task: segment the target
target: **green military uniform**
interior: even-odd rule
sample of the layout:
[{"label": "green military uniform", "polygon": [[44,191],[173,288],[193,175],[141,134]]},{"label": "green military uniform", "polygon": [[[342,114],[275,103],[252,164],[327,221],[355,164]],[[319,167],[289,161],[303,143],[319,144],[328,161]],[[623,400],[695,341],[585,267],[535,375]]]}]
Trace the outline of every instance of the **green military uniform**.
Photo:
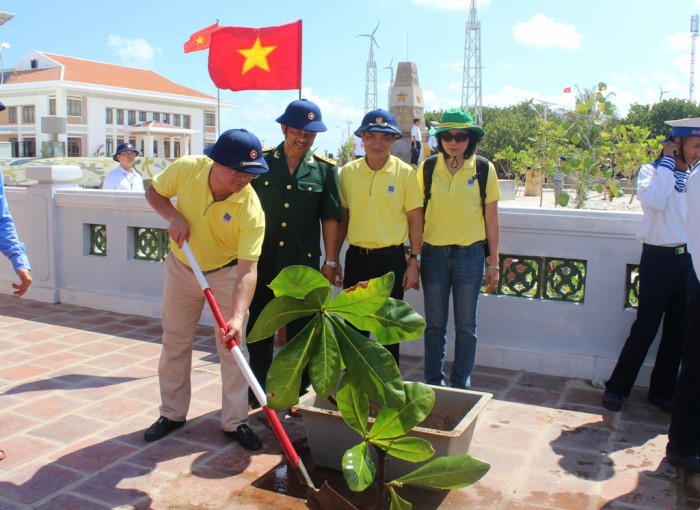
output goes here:
[{"label": "green military uniform", "polygon": [[[318,270],[321,253],[321,221],[328,219],[340,220],[341,215],[339,195],[338,172],[334,161],[309,151],[304,157],[296,170],[290,175],[282,143],[277,147],[264,150],[269,172],[250,183],[257,193],[265,213],[266,227],[261,256],[258,262],[258,276],[255,294],[249,310],[248,332],[250,332],[262,309],[274,296],[268,285],[281,270],[291,265],[304,265]],[[248,345],[251,368],[260,382],[264,384],[269,363],[272,357],[273,343],[271,338]],[[296,322],[287,326],[289,340],[293,337],[304,325]]]}]

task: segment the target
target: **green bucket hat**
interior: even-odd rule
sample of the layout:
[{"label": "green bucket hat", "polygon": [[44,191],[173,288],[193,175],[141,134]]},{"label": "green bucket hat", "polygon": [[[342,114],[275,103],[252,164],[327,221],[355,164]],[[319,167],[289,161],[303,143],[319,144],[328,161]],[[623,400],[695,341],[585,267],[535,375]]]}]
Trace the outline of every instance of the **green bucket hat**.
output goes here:
[{"label": "green bucket hat", "polygon": [[454,108],[445,111],[438,126],[435,131],[436,134],[452,129],[463,129],[471,131],[478,135],[479,139],[483,137],[485,133],[483,129],[475,124],[471,115],[467,110],[459,108]]}]

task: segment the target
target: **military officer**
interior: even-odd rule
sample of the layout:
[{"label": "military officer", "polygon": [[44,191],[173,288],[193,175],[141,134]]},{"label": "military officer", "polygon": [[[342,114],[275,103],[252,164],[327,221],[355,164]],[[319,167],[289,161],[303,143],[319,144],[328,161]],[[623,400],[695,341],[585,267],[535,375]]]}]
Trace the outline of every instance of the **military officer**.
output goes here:
[{"label": "military officer", "polygon": [[[261,257],[258,262],[258,279],[247,328],[249,333],[261,311],[274,296],[268,285],[283,268],[292,265],[302,265],[319,269],[322,240],[324,248],[324,259],[320,267],[322,274],[333,284],[338,266],[337,242],[339,221],[341,217],[338,187],[338,172],[334,161],[316,154],[311,149],[317,133],[327,131],[319,107],[311,101],[300,99],[290,103],[283,114],[275,120],[281,125],[284,141],[277,147],[265,150],[265,158],[270,169],[263,178],[251,182],[260,199],[266,218],[266,228]],[[263,387],[273,356],[273,337],[247,345],[251,368]],[[291,340],[306,324],[303,319],[287,325],[287,338]],[[255,407],[257,403],[251,391],[249,395],[251,404]],[[306,375],[302,380],[302,390],[309,384]]]}]

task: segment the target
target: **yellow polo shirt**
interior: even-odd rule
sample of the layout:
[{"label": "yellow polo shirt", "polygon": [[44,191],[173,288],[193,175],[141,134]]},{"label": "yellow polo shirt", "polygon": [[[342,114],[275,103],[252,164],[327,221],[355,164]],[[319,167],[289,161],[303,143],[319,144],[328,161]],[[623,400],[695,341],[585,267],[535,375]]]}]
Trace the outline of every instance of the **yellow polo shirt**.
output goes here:
[{"label": "yellow polo shirt", "polygon": [[[427,243],[435,246],[456,245],[466,246],[486,239],[485,225],[481,207],[480,189],[476,175],[476,157],[472,156],[464,162],[463,167],[453,175],[448,171],[442,152],[438,157],[434,170],[431,188],[431,197],[426,208],[423,240]],[[485,200],[487,204],[500,199],[497,174],[493,165],[490,161]],[[421,191],[424,195],[423,163],[418,170],[417,178]]]},{"label": "yellow polo shirt", "polygon": [[422,198],[415,172],[412,167],[394,156],[390,156],[383,168],[374,172],[366,163],[364,157],[345,164],[340,173],[340,196],[341,206],[351,211],[347,235],[348,244],[371,249],[403,244],[408,237],[408,229],[407,212],[422,207]]},{"label": "yellow polo shirt", "polygon": [[[209,175],[212,168],[212,160],[204,156],[185,156],[168,165],[163,172],[154,177],[152,184],[155,190],[161,195],[168,198],[177,197],[176,209],[186,218],[191,231],[189,244],[202,270],[207,271],[219,268],[236,258],[253,261],[257,261],[260,255],[264,235],[265,219],[258,197],[249,184],[243,190],[219,201],[214,201],[209,185]],[[171,243],[172,252],[178,260],[190,266],[184,253],[175,243]]]}]

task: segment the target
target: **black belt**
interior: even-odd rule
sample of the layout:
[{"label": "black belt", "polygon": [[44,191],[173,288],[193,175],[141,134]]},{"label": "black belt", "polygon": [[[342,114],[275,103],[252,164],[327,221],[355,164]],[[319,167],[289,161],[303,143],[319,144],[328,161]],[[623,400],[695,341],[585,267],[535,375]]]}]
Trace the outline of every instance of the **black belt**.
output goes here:
[{"label": "black belt", "polygon": [[207,274],[229,267],[235,266],[239,263],[237,257],[226,264],[218,268],[212,270],[204,271],[203,270],[203,274]]},{"label": "black belt", "polygon": [[372,249],[364,248],[352,245],[350,245],[348,249],[359,253],[359,254],[368,256],[375,255],[383,255],[395,253],[404,251],[404,245],[397,245],[388,247]]},{"label": "black belt", "polygon": [[643,243],[643,250],[653,252],[679,255],[687,253],[687,245],[685,244],[673,247],[669,246],[662,246],[654,245]]}]

